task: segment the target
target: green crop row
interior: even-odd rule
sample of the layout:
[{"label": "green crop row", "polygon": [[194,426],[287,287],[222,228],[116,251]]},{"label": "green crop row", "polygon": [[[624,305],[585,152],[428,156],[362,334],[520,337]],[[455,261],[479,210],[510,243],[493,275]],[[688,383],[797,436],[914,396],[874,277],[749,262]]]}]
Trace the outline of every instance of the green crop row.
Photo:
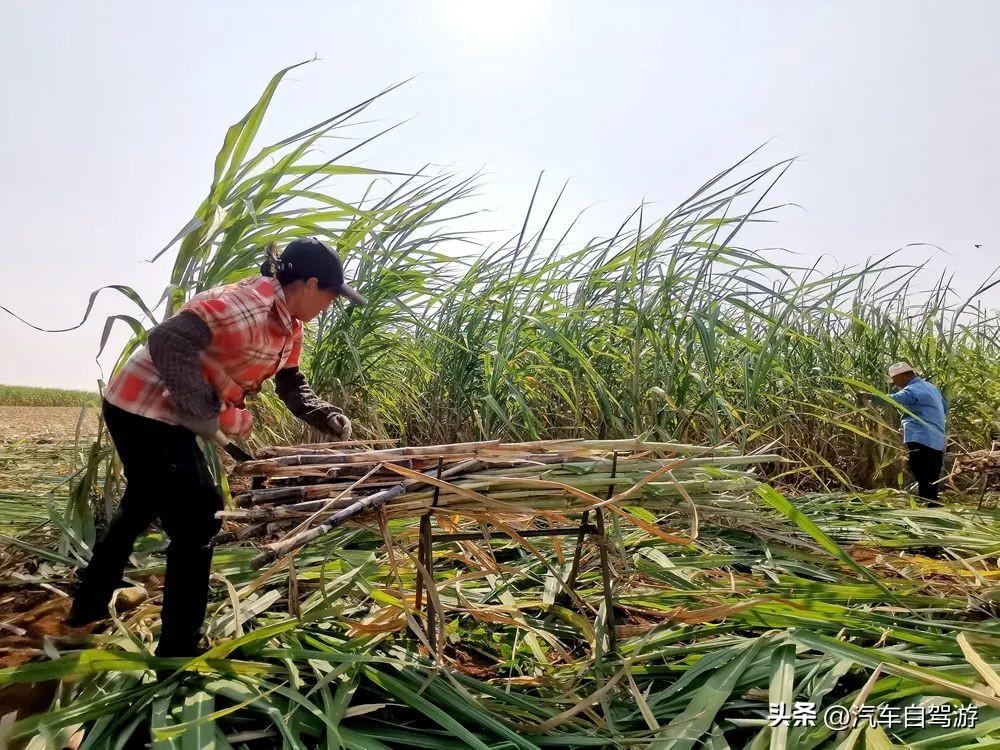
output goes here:
[{"label": "green crop row", "polygon": [[99,395],[95,392],[54,388],[44,388],[29,386],[0,385],[0,406],[33,406],[37,407],[60,406],[81,406],[88,405],[95,406],[99,404]]}]

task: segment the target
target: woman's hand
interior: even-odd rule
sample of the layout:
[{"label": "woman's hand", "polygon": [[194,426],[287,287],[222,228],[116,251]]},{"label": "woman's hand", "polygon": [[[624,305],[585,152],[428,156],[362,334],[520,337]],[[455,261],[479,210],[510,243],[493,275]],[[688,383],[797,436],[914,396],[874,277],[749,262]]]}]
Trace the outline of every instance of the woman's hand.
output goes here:
[{"label": "woman's hand", "polygon": [[184,419],[181,424],[195,434],[207,440],[213,440],[215,434],[220,428],[220,423],[219,416],[218,415],[205,419]]},{"label": "woman's hand", "polygon": [[338,441],[346,441],[350,439],[352,432],[352,425],[350,420],[344,413],[334,413],[329,415],[327,419],[328,431],[330,434],[337,437]]}]

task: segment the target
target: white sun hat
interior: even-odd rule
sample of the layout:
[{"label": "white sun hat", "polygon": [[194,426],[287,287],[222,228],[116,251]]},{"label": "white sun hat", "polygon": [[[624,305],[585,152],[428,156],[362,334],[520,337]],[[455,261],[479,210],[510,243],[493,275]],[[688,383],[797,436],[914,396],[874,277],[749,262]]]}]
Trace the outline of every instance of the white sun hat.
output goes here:
[{"label": "white sun hat", "polygon": [[891,378],[901,374],[913,372],[912,366],[908,363],[904,361],[893,363],[888,369],[888,376]]}]

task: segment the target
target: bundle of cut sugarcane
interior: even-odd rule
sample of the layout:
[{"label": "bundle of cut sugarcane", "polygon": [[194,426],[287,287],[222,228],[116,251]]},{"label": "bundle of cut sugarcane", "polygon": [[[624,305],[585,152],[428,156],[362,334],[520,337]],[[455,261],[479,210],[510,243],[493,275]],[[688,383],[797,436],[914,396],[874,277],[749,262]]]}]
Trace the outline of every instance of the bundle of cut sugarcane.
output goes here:
[{"label": "bundle of cut sugarcane", "polygon": [[582,512],[607,502],[664,510],[683,502],[696,506],[707,501],[716,508],[720,499],[736,500],[757,484],[753,466],[783,460],[774,454],[741,455],[731,446],[712,447],[636,440],[554,440],[519,443],[488,441],[429,446],[374,448],[340,444],[297,446],[265,449],[263,458],[235,466],[233,474],[257,478],[254,489],[237,497],[237,509],[221,512],[219,516],[240,526],[227,532],[232,539],[278,538],[254,562],[258,566],[303,546],[358,515],[380,508],[387,518],[417,517],[432,511],[476,518],[486,514],[514,519]]},{"label": "bundle of cut sugarcane", "polygon": [[956,456],[950,476],[958,476],[964,474],[982,474],[992,471],[1000,470],[1000,450],[988,450],[973,451]]}]

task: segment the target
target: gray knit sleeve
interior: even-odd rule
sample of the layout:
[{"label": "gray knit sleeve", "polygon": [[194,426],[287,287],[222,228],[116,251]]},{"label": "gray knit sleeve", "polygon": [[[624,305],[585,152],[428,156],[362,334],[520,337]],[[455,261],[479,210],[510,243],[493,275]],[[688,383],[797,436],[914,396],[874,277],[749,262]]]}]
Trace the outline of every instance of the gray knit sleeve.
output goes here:
[{"label": "gray knit sleeve", "polygon": [[303,373],[296,367],[281,369],[275,376],[275,389],[276,393],[292,414],[301,419],[314,428],[323,432],[330,432],[330,416],[344,413],[341,409],[328,403],[317,396],[310,387]]},{"label": "gray knit sleeve", "polygon": [[194,313],[183,311],[155,327],[148,336],[148,348],[152,361],[169,391],[171,404],[181,416],[193,419],[209,419],[218,415],[221,407],[219,396],[203,377],[200,354],[212,341],[212,332],[206,323]]}]

